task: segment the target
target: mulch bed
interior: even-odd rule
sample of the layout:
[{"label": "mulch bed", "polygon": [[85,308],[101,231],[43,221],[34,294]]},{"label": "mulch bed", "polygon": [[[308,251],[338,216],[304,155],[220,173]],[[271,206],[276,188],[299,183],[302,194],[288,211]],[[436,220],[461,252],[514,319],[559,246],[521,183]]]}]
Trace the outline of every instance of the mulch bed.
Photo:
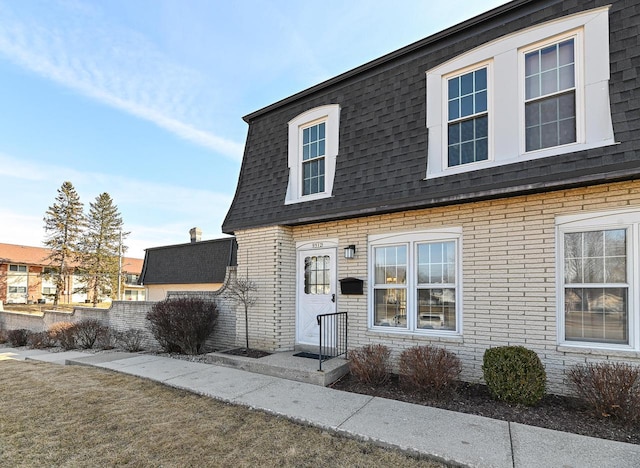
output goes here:
[{"label": "mulch bed", "polygon": [[533,407],[505,403],[496,401],[491,398],[485,385],[461,383],[454,395],[449,398],[432,398],[407,388],[399,383],[398,378],[395,374],[385,385],[374,387],[361,383],[350,373],[330,386],[333,388],[354,393],[364,394],[477,415],[502,420],[578,434],[640,445],[640,426],[626,427],[611,419],[596,417],[575,398],[552,395],[548,395],[537,405]]},{"label": "mulch bed", "polygon": [[242,356],[252,358],[260,358],[271,355],[271,353],[259,350],[248,348],[237,348],[233,349],[221,351],[221,353],[226,354],[237,356]]}]

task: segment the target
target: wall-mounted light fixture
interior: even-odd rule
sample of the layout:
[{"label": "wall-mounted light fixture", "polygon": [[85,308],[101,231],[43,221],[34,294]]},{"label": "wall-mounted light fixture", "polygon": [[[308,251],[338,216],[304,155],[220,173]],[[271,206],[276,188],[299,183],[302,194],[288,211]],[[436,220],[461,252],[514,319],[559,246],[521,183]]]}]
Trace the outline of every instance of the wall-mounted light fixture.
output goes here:
[{"label": "wall-mounted light fixture", "polygon": [[352,259],[355,257],[356,247],[356,246],[352,244],[344,248],[344,257],[347,259]]}]

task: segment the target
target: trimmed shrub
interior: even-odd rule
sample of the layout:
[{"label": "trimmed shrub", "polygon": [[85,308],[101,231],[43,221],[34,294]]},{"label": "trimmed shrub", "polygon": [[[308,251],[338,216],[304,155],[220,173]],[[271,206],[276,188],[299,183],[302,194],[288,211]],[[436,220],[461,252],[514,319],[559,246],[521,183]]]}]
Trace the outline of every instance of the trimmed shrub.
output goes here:
[{"label": "trimmed shrub", "polygon": [[459,358],[453,353],[445,349],[432,346],[415,346],[402,352],[399,363],[399,375],[401,383],[406,386],[418,389],[422,392],[434,396],[448,395],[455,390],[461,370],[461,364]]},{"label": "trimmed shrub", "polygon": [[28,338],[31,332],[26,329],[16,329],[7,331],[7,340],[10,345],[15,347],[19,347],[26,346],[28,342]]},{"label": "trimmed shrub", "polygon": [[28,346],[32,348],[39,349],[43,349],[52,347],[56,345],[56,340],[47,332],[34,332],[29,334],[28,339]]},{"label": "trimmed shrub", "polygon": [[73,325],[72,332],[74,333],[76,342],[79,347],[83,349],[92,349],[101,335],[105,333],[105,328],[99,320],[95,319],[83,319]]},{"label": "trimmed shrub", "polygon": [[48,331],[52,338],[65,350],[77,349],[75,327],[72,322],[57,322],[50,326]]},{"label": "trimmed shrub", "polygon": [[213,332],[217,322],[218,312],[215,303],[197,298],[178,298],[176,299],[168,299],[154,304],[152,310],[148,312],[146,318],[150,323],[151,332],[165,351],[170,352],[179,352],[185,354],[201,354],[204,350],[204,345],[207,339]]},{"label": "trimmed shrub", "polygon": [[487,349],[484,354],[482,370],[488,388],[493,398],[502,401],[532,406],[538,403],[544,396],[546,392],[546,372],[539,358],[535,352],[521,346],[505,346]]},{"label": "trimmed shrub", "polygon": [[143,350],[142,344],[145,335],[145,331],[140,329],[132,329],[134,328],[116,333],[116,339],[119,345],[126,350],[130,352],[135,352]]},{"label": "trimmed shrub", "polygon": [[635,424],[640,423],[640,367],[623,363],[604,362],[596,364],[592,363],[572,367],[568,372],[569,380],[577,395],[589,405],[597,416],[614,418],[626,424]]},{"label": "trimmed shrub", "polygon": [[388,347],[380,344],[374,345],[367,345],[361,348],[355,349],[348,352],[349,364],[350,372],[361,382],[371,385],[382,385],[387,382],[391,374],[390,351]]}]

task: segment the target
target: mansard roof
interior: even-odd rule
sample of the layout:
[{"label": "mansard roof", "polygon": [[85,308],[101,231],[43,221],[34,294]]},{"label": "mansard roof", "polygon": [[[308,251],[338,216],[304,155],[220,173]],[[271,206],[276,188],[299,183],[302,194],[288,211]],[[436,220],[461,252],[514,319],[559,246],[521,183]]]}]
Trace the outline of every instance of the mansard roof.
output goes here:
[{"label": "mansard roof", "polygon": [[[640,44],[637,39],[637,25],[640,21],[640,1],[632,0],[614,2],[599,0],[577,2],[573,0],[517,0],[497,8],[250,114],[244,118],[249,124],[245,153],[234,199],[223,225],[223,232],[230,233],[243,229],[274,225],[294,225],[438,206],[636,178],[640,175],[640,95],[638,91],[638,78],[640,74]],[[494,168],[467,172],[435,178],[426,179],[428,136],[426,125],[426,71],[481,45],[526,28],[572,14],[610,4],[610,58],[609,98],[616,145],[514,163]],[[284,204],[289,175],[287,122],[309,109],[328,104],[340,104],[339,146],[332,197],[293,204]]]},{"label": "mansard roof", "polygon": [[144,263],[139,283],[147,285],[154,284],[186,284],[223,283],[225,278],[227,266],[236,266],[236,259],[237,245],[234,237],[225,238],[152,248],[146,249]]}]

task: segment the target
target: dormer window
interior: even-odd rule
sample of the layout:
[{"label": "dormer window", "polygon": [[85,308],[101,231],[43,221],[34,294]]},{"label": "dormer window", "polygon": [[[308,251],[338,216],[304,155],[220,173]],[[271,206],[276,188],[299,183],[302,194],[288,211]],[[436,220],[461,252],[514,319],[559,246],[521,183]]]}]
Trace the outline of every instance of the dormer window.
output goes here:
[{"label": "dormer window", "polygon": [[289,175],[285,204],[291,204],[331,197],[339,144],[339,122],[340,106],[335,104],[315,108],[297,116],[288,123],[289,131],[288,159]]},{"label": "dormer window", "polygon": [[546,157],[551,157],[615,144],[609,99],[609,6],[567,16],[518,31],[482,45],[426,71],[428,148],[427,179],[484,169]]},{"label": "dormer window", "polygon": [[532,151],[576,142],[576,94],[574,38],[557,43],[548,45],[533,51],[525,53],[525,107],[526,151]]},{"label": "dormer window", "polygon": [[447,79],[448,105],[448,166],[451,167],[481,161],[488,159],[488,110],[487,87],[487,66],[458,76]]},{"label": "dormer window", "polygon": [[313,194],[324,192],[325,184],[325,160],[326,138],[326,122],[321,122],[306,128],[302,129],[302,150],[303,196]]}]

